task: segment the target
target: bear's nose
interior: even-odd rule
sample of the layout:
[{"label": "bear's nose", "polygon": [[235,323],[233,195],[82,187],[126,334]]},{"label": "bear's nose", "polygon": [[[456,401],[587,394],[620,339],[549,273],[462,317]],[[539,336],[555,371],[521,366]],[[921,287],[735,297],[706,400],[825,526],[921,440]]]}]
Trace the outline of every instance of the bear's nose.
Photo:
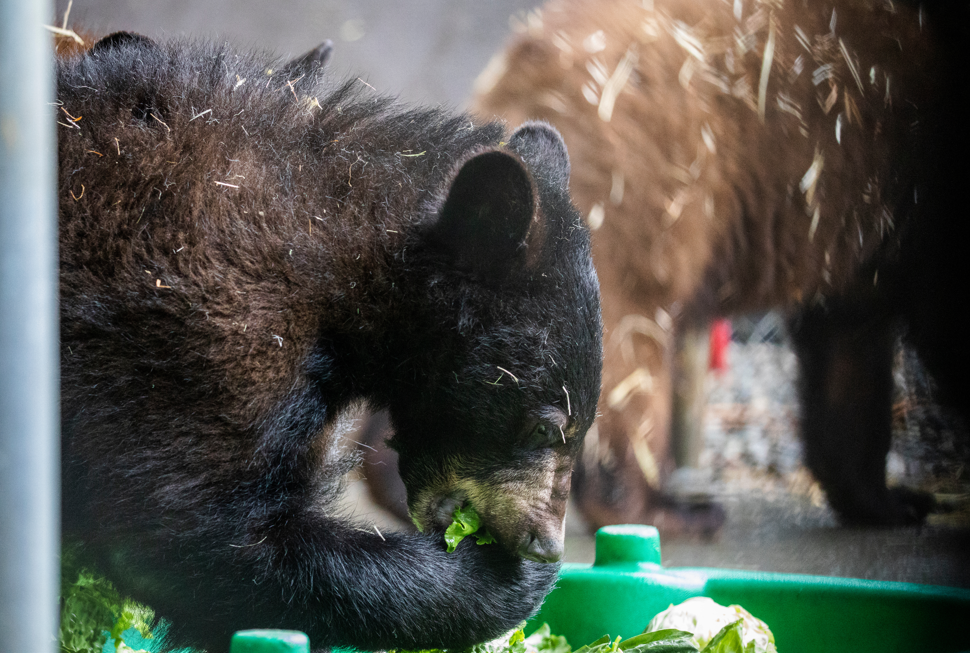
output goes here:
[{"label": "bear's nose", "polygon": [[563,539],[539,535],[534,533],[524,537],[518,552],[521,557],[537,562],[544,563],[550,563],[559,561],[562,557],[563,553]]}]

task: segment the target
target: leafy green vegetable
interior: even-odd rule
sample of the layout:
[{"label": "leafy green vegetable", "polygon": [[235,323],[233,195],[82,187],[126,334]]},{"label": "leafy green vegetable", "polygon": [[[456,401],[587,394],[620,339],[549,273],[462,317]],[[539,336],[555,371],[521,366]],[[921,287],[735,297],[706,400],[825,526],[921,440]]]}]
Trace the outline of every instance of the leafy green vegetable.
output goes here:
[{"label": "leafy green vegetable", "polygon": [[121,597],[110,581],[92,571],[83,560],[83,550],[79,545],[65,544],[62,554],[60,642],[62,653],[102,653],[109,638],[120,642],[124,632],[134,628],[146,639],[151,639],[151,626],[155,619],[153,611],[146,607]]},{"label": "leafy green vegetable", "polygon": [[631,653],[635,651],[672,651],[681,651],[693,653],[696,649],[691,642],[691,633],[674,629],[666,629],[642,634],[626,640],[619,644],[619,649]]},{"label": "leafy green vegetable", "polygon": [[[645,633],[661,629],[674,628],[692,633],[692,644],[706,653],[776,653],[774,637],[766,624],[738,605],[723,606],[706,597],[693,597],[676,606],[671,606],[654,617],[648,625]],[[715,642],[719,648],[710,648]]]},{"label": "leafy green vegetable", "polygon": [[740,619],[723,627],[710,641],[707,646],[703,649],[702,653],[745,653],[748,651],[755,652],[755,642],[751,641],[748,649],[743,645],[741,633],[742,624],[742,620]]},{"label": "leafy green vegetable", "polygon": [[447,545],[447,552],[453,552],[460,541],[469,535],[474,535],[479,545],[497,542],[486,528],[479,533],[481,526],[481,518],[472,506],[468,504],[465,508],[459,507],[454,510],[452,523],[445,531],[445,541]]},{"label": "leafy green vegetable", "polygon": [[551,634],[549,625],[544,623],[537,631],[523,640],[527,651],[530,653],[533,649],[538,653],[571,653],[571,648],[565,637]]},{"label": "leafy green vegetable", "polygon": [[[692,633],[676,629],[666,629],[647,632],[622,641],[619,637],[613,639],[607,635],[572,652],[577,653],[759,653],[752,640],[746,648],[741,644],[742,620],[738,619],[721,629],[702,650],[695,645]],[[550,635],[548,624],[544,624],[537,632],[525,640],[526,649],[522,650],[511,644],[505,647],[494,645],[501,640],[473,647],[469,653],[543,653],[571,653],[565,638]]]},{"label": "leafy green vegetable", "polygon": [[571,653],[571,648],[564,637],[551,634],[548,624],[544,624],[529,637],[525,637],[523,629],[526,625],[522,623],[519,628],[490,641],[475,645],[466,649],[446,651],[437,649],[418,651],[410,651],[395,650],[388,653]]},{"label": "leafy green vegetable", "polygon": [[[137,653],[141,651],[158,652],[169,650],[164,646],[164,636],[170,623],[157,619],[153,610],[126,597],[122,597],[111,582],[96,572],[91,561],[85,559],[83,547],[79,543],[65,542],[62,547],[61,568],[61,592],[60,596],[61,614],[59,636],[61,653]],[[182,649],[179,653],[193,653],[188,649]]]},{"label": "leafy green vegetable", "polygon": [[627,653],[698,653],[698,648],[691,643],[691,633],[672,629],[641,634],[623,641],[619,637],[612,641],[609,636],[605,636],[588,645],[580,648],[574,653],[613,653],[620,651]]}]

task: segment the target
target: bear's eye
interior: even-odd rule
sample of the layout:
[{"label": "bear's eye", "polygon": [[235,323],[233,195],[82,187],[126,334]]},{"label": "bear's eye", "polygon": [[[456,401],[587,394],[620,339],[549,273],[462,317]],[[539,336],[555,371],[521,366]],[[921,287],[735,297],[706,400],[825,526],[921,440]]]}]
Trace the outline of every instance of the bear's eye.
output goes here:
[{"label": "bear's eye", "polygon": [[558,441],[559,431],[547,423],[540,421],[533,428],[527,440],[527,445],[529,449],[539,449],[551,447]]}]

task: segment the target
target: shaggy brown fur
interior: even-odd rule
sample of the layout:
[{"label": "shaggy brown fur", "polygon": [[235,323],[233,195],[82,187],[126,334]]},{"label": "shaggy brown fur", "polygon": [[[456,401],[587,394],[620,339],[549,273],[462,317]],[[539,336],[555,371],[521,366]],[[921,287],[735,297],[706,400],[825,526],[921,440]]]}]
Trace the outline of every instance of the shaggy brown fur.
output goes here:
[{"label": "shaggy brown fur", "polygon": [[901,489],[886,491],[884,465],[890,438],[891,346],[900,322],[952,399],[965,410],[968,347],[958,325],[967,302],[964,243],[958,245],[966,212],[957,195],[967,180],[965,110],[957,102],[965,76],[955,57],[966,21],[965,3],[937,3],[921,9],[882,0],[791,1],[759,0],[604,0],[556,0],[530,16],[521,34],[479,78],[478,112],[517,123],[528,118],[546,119],[561,131],[574,159],[571,190],[593,231],[594,258],[602,284],[605,336],[604,386],[599,411],[574,482],[580,503],[593,525],[630,521],[654,523],[673,532],[716,527],[716,513],[669,510],[660,488],[672,467],[669,436],[672,350],[680,332],[721,315],[778,308],[792,316],[792,335],[802,366],[802,410],[807,462],[845,522],[895,524],[921,520],[930,501]]},{"label": "shaggy brown fur", "polygon": [[[359,649],[462,647],[506,631],[534,612],[556,577],[562,550],[562,524],[572,462],[594,417],[601,361],[598,291],[586,231],[565,190],[570,167],[561,139],[548,125],[530,124],[509,135],[496,122],[477,126],[467,116],[401,106],[354,81],[335,84],[321,77],[319,52],[288,64],[206,43],[158,43],[122,33],[100,41],[85,55],[58,61],[59,175],[64,531],[85,541],[117,585],[173,620],[179,637],[217,651],[239,627],[281,627],[305,630],[316,647],[351,646]],[[335,514],[334,500],[351,462],[338,456],[341,416],[364,400],[389,412],[415,521],[429,534],[378,533]],[[501,546],[464,545],[447,555],[440,535],[455,505],[472,500]]]}]

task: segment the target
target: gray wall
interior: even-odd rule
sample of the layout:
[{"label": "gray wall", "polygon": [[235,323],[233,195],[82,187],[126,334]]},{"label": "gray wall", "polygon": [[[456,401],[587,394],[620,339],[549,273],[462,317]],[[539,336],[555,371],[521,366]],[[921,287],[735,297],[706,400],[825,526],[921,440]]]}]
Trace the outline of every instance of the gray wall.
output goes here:
[{"label": "gray wall", "polygon": [[[510,34],[510,15],[523,14],[540,0],[414,0],[400,3],[386,0],[180,0],[152,2],[141,0],[75,0],[70,15],[71,24],[101,35],[120,30],[134,31],[158,39],[187,35],[223,39],[243,47],[264,48],[283,55],[299,55],[328,38],[336,44],[332,65],[337,73],[359,76],[380,91],[398,95],[409,101],[463,107],[469,97],[473,81],[489,60],[506,42]],[[67,0],[56,1],[58,26],[67,5]]]}]

